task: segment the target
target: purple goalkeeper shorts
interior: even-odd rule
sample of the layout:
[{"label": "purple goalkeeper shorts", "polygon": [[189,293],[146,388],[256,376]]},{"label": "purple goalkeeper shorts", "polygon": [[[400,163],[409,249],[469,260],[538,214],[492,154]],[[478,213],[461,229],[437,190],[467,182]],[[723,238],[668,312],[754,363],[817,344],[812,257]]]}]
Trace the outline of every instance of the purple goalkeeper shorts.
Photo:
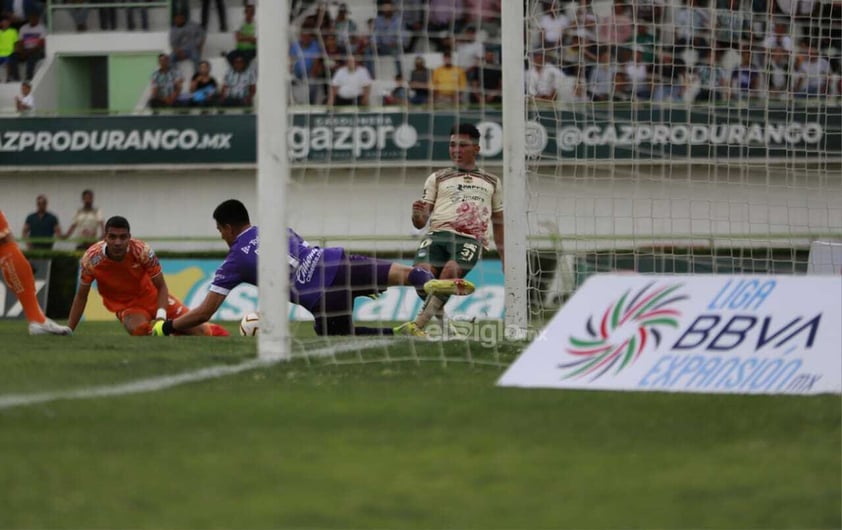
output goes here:
[{"label": "purple goalkeeper shorts", "polygon": [[354,326],[352,319],[354,299],[360,296],[368,296],[388,289],[388,277],[392,262],[358,255],[346,254],[339,266],[333,283],[330,287],[326,287],[318,308],[313,311],[315,318],[314,327],[318,335],[352,335]]}]

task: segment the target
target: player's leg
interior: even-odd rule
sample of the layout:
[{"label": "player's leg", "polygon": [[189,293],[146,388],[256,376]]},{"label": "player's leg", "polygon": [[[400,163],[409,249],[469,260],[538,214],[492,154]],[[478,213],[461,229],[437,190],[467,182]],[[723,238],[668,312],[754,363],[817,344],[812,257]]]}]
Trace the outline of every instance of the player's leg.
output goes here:
[{"label": "player's leg", "polygon": [[43,323],[46,318],[37,300],[37,292],[31,266],[15,242],[0,243],[0,267],[5,282],[21,303],[25,316],[29,322]]},{"label": "player's leg", "polygon": [[8,241],[0,244],[0,267],[4,281],[20,302],[29,324],[29,334],[34,335],[46,334],[67,335],[73,334],[69,327],[57,324],[45,316],[38,302],[35,281],[30,264],[14,241]]},{"label": "player's leg", "polygon": [[439,241],[432,244],[430,252],[433,259],[444,262],[437,280],[428,286],[427,291],[434,296],[428,297],[421,311],[414,321],[417,328],[423,330],[429,321],[435,317],[445,321],[444,306],[453,294],[461,295],[473,293],[474,285],[463,279],[476,264],[480,256],[481,246],[476,240],[451,233],[443,233]]},{"label": "player's leg", "polygon": [[128,333],[133,336],[145,336],[151,334],[151,326],[152,314],[146,309],[139,307],[129,307],[117,313],[117,317]]}]

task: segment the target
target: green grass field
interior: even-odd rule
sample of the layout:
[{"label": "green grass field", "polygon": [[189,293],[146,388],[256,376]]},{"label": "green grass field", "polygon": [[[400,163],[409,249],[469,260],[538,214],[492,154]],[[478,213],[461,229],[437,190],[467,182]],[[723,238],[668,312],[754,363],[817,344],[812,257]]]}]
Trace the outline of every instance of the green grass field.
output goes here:
[{"label": "green grass field", "polygon": [[[271,528],[842,528],[841,396],[791,397],[529,390],[494,387],[495,381],[524,345],[507,345],[493,355],[486,348],[458,343],[427,343],[403,339],[365,351],[256,366],[253,338],[131,338],[114,323],[85,323],[74,337],[29,337],[22,322],[0,322],[0,528]],[[250,361],[253,369],[162,390],[127,395],[51,400],[48,394],[106,388],[223,365],[233,370]],[[350,339],[322,340],[300,327],[296,352],[355,343]],[[44,401],[24,406],[9,406],[11,395],[23,400],[42,395]]]}]

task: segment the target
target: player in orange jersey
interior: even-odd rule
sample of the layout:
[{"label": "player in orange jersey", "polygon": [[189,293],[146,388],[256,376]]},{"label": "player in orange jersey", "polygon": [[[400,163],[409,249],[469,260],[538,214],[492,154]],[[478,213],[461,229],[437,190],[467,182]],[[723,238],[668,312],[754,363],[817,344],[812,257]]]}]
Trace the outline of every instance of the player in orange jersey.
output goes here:
[{"label": "player in orange jersey", "polygon": [[[123,217],[113,216],[105,223],[105,239],[90,246],[81,259],[81,272],[79,286],[71,307],[68,324],[71,329],[76,329],[84,312],[92,283],[96,282],[105,307],[114,313],[131,335],[140,336],[150,335],[152,320],[173,319],[189,310],[175,297],[170,296],[159,261],[150,246],[143,241],[131,238],[129,222]],[[228,336],[227,330],[215,324],[204,324],[182,331],[183,334]]]},{"label": "player in orange jersey", "polygon": [[29,334],[34,335],[46,334],[69,335],[73,332],[66,326],[60,326],[45,316],[37,300],[37,291],[31,266],[19,248],[13,237],[7,221],[2,211],[0,211],[0,267],[4,281],[17,297],[23,308],[24,313],[29,323]]}]

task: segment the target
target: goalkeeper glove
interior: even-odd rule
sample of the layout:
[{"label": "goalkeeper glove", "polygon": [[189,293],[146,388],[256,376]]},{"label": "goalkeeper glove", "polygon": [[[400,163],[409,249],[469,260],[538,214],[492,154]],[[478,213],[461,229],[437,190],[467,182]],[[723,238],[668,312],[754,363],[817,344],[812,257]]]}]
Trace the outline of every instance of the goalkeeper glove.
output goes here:
[{"label": "goalkeeper glove", "polygon": [[152,327],[152,336],[168,336],[174,332],[173,323],[174,322],[170,319],[166,320],[159,320],[154,323]]}]

